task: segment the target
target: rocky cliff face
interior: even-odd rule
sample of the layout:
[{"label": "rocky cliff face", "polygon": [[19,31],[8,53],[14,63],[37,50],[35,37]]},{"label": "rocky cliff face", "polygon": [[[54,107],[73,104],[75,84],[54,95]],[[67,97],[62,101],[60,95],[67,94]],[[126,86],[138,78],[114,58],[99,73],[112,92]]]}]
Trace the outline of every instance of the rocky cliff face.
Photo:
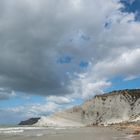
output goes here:
[{"label": "rocky cliff face", "polygon": [[79,106],[76,106],[70,109],[60,112],[54,114],[48,117],[41,118],[36,125],[47,125],[68,126],[72,126],[91,125],[95,125],[93,124],[99,125],[103,124],[104,125],[119,123],[130,122],[139,122],[140,120],[140,89],[136,89],[132,90],[124,90],[114,91],[110,93],[96,96],[92,99]]},{"label": "rocky cliff face", "polygon": [[92,100],[93,102],[88,107],[88,109],[84,110],[86,112],[82,115],[83,117],[83,119],[84,123],[89,124],[91,123],[96,124],[106,124],[119,123],[127,121],[130,122],[130,121],[134,121],[140,117],[140,90],[121,90],[119,91],[115,91],[111,93],[97,96]]}]

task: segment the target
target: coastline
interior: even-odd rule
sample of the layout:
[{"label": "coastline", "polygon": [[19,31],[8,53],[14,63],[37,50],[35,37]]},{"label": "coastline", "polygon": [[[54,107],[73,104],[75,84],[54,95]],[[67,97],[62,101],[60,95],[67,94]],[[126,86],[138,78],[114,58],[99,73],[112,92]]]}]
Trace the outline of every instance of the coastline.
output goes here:
[{"label": "coastline", "polygon": [[139,140],[140,138],[140,134],[133,133],[138,129],[138,131],[140,127],[133,128],[135,127],[128,127],[113,125],[115,126],[98,126],[88,127],[70,128],[49,128],[45,127],[44,129],[39,129],[41,130],[36,129],[23,131],[23,133],[13,134],[6,134],[4,135],[0,134],[0,139],[5,140],[44,140],[83,140],[122,140],[128,139],[127,140],[131,139],[134,140]]}]

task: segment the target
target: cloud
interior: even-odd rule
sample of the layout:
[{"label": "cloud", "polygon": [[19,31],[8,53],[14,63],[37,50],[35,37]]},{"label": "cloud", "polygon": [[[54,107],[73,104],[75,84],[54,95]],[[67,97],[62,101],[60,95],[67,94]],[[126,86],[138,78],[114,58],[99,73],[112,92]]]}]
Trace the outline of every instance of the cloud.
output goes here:
[{"label": "cloud", "polygon": [[[91,78],[91,75],[86,75],[82,74],[84,75],[79,75],[79,78],[77,80],[73,80],[72,85],[72,87],[74,91],[72,95],[71,94],[71,98],[80,98],[84,100],[90,99],[92,97],[97,94],[102,94],[104,89],[106,89],[106,88],[111,86],[111,82],[108,81],[103,79],[97,80],[93,78]],[[92,76],[94,77],[93,73]]]},{"label": "cloud", "polygon": [[69,97],[59,96],[48,96],[47,99],[47,101],[49,101],[53,102],[57,104],[67,104],[72,103],[72,99],[68,98]]},{"label": "cloud", "polygon": [[140,77],[140,75],[134,75],[136,76],[130,75],[132,76],[129,76],[125,78],[124,77],[124,81],[128,81],[136,79]]},{"label": "cloud", "polygon": [[7,89],[7,90],[3,88],[0,88],[0,100],[4,100],[8,99],[12,97],[15,97],[16,95],[17,94],[13,91]]},{"label": "cloud", "polygon": [[[23,92],[27,94],[36,94],[50,97],[47,98],[56,102],[56,97],[57,95],[60,102],[69,102],[69,99],[63,98],[61,96],[78,96],[84,98],[103,92],[104,88],[111,86],[110,77],[119,75],[123,75],[124,77],[139,75],[140,71],[135,67],[140,65],[138,63],[139,55],[139,46],[140,42],[139,38],[140,34],[139,28],[140,26],[138,22],[135,22],[135,13],[124,13],[119,9],[124,6],[117,1],[109,0],[103,2],[102,0],[59,0],[61,1],[53,0],[13,0],[9,2],[8,0],[1,0],[0,3],[0,60],[0,87],[6,89],[17,92]],[[109,23],[108,27],[104,26]],[[82,75],[85,78],[81,78]]]},{"label": "cloud", "polygon": [[139,77],[140,73],[138,67],[140,67],[140,62],[139,64],[140,56],[140,50],[138,47],[137,49],[131,50],[131,49],[124,52],[122,52],[122,54],[117,57],[113,58],[109,58],[95,64],[94,66],[92,65],[90,69],[86,72],[82,74],[77,74],[77,80],[73,80],[73,87],[75,92],[74,96],[78,96],[81,98],[86,99],[91,97],[96,94],[100,94],[104,92],[102,91],[113,84],[110,81],[110,79],[120,76],[124,78],[124,80],[131,80],[136,78]]},{"label": "cloud", "polygon": [[[8,108],[0,109],[1,113],[0,114],[0,119],[1,117],[0,122],[2,124],[6,124],[4,123],[9,124],[9,123],[12,124],[17,124],[22,120],[28,119],[32,117],[40,117],[45,115],[45,116],[56,111],[59,111],[60,109],[60,108],[57,104],[50,102],[49,103],[41,104],[34,104],[22,106],[12,107]],[[10,120],[9,117],[6,116],[10,116]]]},{"label": "cloud", "polygon": [[[52,113],[57,112],[62,110],[62,108],[65,109],[71,107],[71,105],[67,105],[63,106],[50,101],[45,103],[31,104],[27,104],[23,106],[12,107],[1,109],[0,110],[1,114],[0,112],[0,124],[18,124],[20,121],[28,119],[32,117],[40,117],[44,116],[49,115]],[[10,118],[8,117],[9,115],[10,117]]]},{"label": "cloud", "polygon": [[[108,6],[102,5],[100,1],[93,1],[89,0],[85,2],[86,1],[81,0],[77,1],[69,0],[67,2],[64,0],[59,1],[53,0],[34,0],[23,0],[19,1],[17,0],[13,0],[10,2],[6,0],[0,2],[1,8],[0,23],[0,35],[2,36],[0,40],[0,86],[3,88],[7,88],[16,91],[24,92],[32,94],[53,95],[57,94],[60,95],[71,93],[67,87],[70,83],[70,79],[67,73],[68,71],[72,77],[74,71],[80,72],[81,71],[78,65],[81,59],[85,58],[86,59],[90,57],[91,52],[89,56],[83,52],[85,48],[78,46],[83,37],[87,41],[86,35],[93,37],[96,33],[100,31],[99,23],[104,21],[107,14],[111,11],[118,7],[118,5],[110,0],[108,2]],[[69,65],[61,65],[57,64],[57,60],[68,54],[73,55],[74,59],[73,63]],[[76,30],[81,30],[82,35],[81,39],[71,43],[69,40],[75,35],[74,39],[80,34]],[[87,49],[87,53],[91,51],[90,44],[87,43]],[[102,7],[99,13],[96,12],[100,6]],[[91,17],[96,17],[96,20],[92,19]],[[98,4],[96,7],[95,2]],[[65,87],[63,84],[60,83],[65,83]],[[89,22],[87,25],[87,20]]]},{"label": "cloud", "polygon": [[121,75],[126,78],[127,77],[129,77],[133,75],[139,75],[140,73],[140,71],[136,68],[140,67],[140,62],[139,64],[140,56],[140,49],[139,48],[132,50],[128,50],[127,52],[123,52],[121,55],[116,58],[110,60],[106,60],[98,63],[96,65],[94,70],[93,68],[93,72],[97,72],[98,70],[98,73],[97,78],[102,77],[106,77],[110,76],[112,77],[117,75]]}]

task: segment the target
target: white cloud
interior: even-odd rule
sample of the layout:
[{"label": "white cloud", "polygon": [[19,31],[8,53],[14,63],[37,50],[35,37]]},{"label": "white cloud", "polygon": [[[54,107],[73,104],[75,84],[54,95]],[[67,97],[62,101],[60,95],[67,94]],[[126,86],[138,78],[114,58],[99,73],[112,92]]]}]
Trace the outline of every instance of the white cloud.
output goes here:
[{"label": "white cloud", "polygon": [[140,49],[138,48],[135,49],[132,49],[122,52],[122,54],[118,56],[113,59],[113,58],[105,60],[101,62],[98,62],[93,68],[91,72],[91,73],[95,73],[95,78],[99,79],[100,78],[105,78],[103,77],[108,78],[113,77],[118,75],[122,75],[124,77],[128,77],[132,75],[134,76],[135,75],[139,75],[140,73],[139,69],[137,68],[140,67],[140,62],[139,64],[140,56]]},{"label": "white cloud", "polygon": [[67,104],[72,103],[72,99],[68,98],[69,97],[59,96],[49,96],[45,99],[48,101],[55,102],[53,103],[60,104]]},{"label": "white cloud", "polygon": [[[15,107],[8,107],[0,108],[1,113],[0,114],[0,124],[18,124],[20,121],[28,119],[32,117],[40,117],[49,115],[55,112],[61,111],[62,109],[66,109],[72,107],[72,102],[71,104],[72,99],[65,97],[51,97],[45,101],[41,103],[29,103],[24,105],[20,105]],[[6,116],[10,116],[10,120],[9,117]],[[58,102],[56,101],[59,100]]]},{"label": "white cloud", "polygon": [[[56,111],[60,111],[62,108],[63,107],[59,105],[52,102],[47,102],[47,103],[30,104],[22,106],[12,107],[0,109],[1,113],[0,114],[0,119],[1,117],[0,122],[2,124],[7,124],[11,123],[18,124],[20,121],[31,118],[32,117],[39,117],[48,115]],[[9,115],[10,117],[10,118],[8,117]]]},{"label": "white cloud", "polygon": [[86,100],[91,98],[92,97],[97,94],[102,94],[104,89],[110,86],[111,86],[111,82],[109,82],[103,79],[97,80],[93,78],[91,78],[92,75],[94,78],[94,74],[93,74],[91,75],[90,76],[91,77],[86,76],[87,77],[76,79],[78,80],[73,80],[72,83],[72,87],[74,92],[71,96],[71,97],[76,98],[76,97],[79,98]]},{"label": "white cloud", "polygon": [[103,93],[103,89],[104,89],[111,86],[111,82],[109,80],[115,77],[120,76],[124,77],[124,80],[131,80],[138,77],[140,74],[140,69],[139,71],[140,63],[139,64],[140,56],[140,49],[138,48],[134,49],[132,49],[122,52],[122,54],[114,58],[112,58],[112,57],[101,61],[92,66],[86,73],[80,74],[79,74],[77,79],[72,81],[72,88],[74,88],[75,96],[77,95],[79,98],[83,98],[86,99],[97,94]]},{"label": "white cloud", "polygon": [[136,76],[131,75],[129,76],[125,78],[124,77],[124,81],[128,81],[136,79],[140,77],[140,75],[134,75]]}]

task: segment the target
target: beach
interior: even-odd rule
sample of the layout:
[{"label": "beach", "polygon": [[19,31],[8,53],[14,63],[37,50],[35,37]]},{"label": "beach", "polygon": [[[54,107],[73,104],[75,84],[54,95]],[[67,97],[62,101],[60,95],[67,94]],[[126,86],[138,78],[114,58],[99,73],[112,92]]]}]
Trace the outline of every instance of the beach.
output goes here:
[{"label": "beach", "polygon": [[56,128],[38,127],[15,127],[13,128],[8,129],[6,128],[1,128],[0,131],[0,140],[130,140],[140,140],[140,136],[139,134],[135,134],[133,130],[131,129],[123,129],[112,127],[91,127],[69,128]]}]

